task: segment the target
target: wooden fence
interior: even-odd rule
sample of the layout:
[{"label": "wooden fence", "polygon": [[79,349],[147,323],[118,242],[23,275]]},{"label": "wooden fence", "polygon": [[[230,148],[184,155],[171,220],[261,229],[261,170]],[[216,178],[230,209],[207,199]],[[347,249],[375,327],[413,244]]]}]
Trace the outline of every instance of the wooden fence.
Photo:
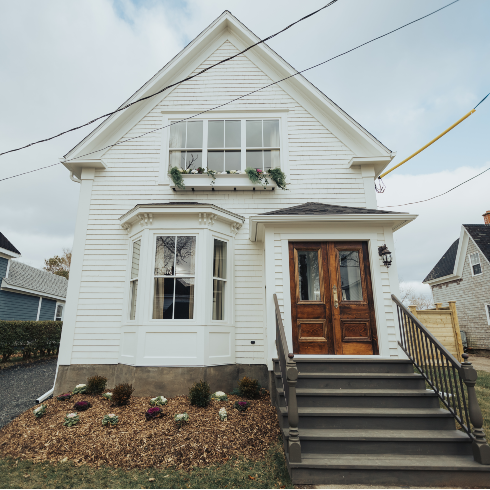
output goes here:
[{"label": "wooden fence", "polygon": [[415,306],[409,306],[410,311],[443,345],[460,363],[463,352],[463,348],[457,314],[455,301],[449,301],[449,307],[442,307],[442,303],[436,303],[435,309],[417,310]]}]

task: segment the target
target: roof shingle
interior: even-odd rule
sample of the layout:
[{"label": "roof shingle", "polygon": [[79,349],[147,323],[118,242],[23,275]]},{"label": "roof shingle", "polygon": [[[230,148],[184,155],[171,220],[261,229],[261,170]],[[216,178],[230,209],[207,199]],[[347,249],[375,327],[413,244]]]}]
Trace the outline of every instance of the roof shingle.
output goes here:
[{"label": "roof shingle", "polygon": [[478,225],[471,224],[463,225],[473,240],[489,262],[490,262],[490,225],[482,224],[476,224]]},{"label": "roof shingle", "polygon": [[459,239],[457,239],[444,254],[431,271],[422,282],[424,283],[442,277],[452,274],[454,270],[455,261],[459,243]]},{"label": "roof shingle", "polygon": [[311,202],[307,202],[307,203],[264,213],[260,215],[314,215],[337,214],[404,214],[402,213],[372,209],[367,209],[365,208],[342,206]]},{"label": "roof shingle", "polygon": [[10,251],[16,254],[21,254],[11,242],[0,232],[0,248]]}]

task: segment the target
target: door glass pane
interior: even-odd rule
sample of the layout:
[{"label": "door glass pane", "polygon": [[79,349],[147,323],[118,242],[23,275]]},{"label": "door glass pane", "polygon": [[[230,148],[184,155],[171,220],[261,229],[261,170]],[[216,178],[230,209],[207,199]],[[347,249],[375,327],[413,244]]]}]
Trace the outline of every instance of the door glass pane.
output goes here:
[{"label": "door glass pane", "polygon": [[154,275],[174,275],[175,242],[177,237],[173,236],[158,236],[156,239],[156,247],[155,266]]},{"label": "door glass pane", "polygon": [[225,146],[228,148],[237,148],[241,147],[241,121],[225,121]]},{"label": "door glass pane", "polygon": [[225,170],[240,170],[241,168],[241,152],[239,151],[226,151],[225,154]]},{"label": "door glass pane", "polygon": [[214,249],[213,272],[213,277],[221,278],[222,279],[226,279],[227,250],[227,242],[215,239],[214,242]]},{"label": "door glass pane", "polygon": [[299,283],[300,301],[321,301],[320,290],[319,265],[318,260],[318,251],[298,251],[298,267]]},{"label": "door glass pane", "polygon": [[208,121],[208,148],[224,148],[224,121]]},{"label": "door glass pane", "polygon": [[255,121],[257,120],[253,120],[251,121],[246,121],[246,147],[262,147],[262,120]]},{"label": "door glass pane", "polygon": [[134,279],[138,277],[139,272],[140,252],[141,240],[138,240],[133,243],[132,265],[131,270],[131,279]]},{"label": "door glass pane", "polygon": [[202,148],[203,136],[203,121],[187,121],[187,135],[186,148],[191,148],[198,149]]},{"label": "door glass pane", "polygon": [[169,148],[185,148],[185,143],[186,125],[185,121],[170,125],[170,133]]},{"label": "door glass pane", "polygon": [[136,307],[137,297],[138,280],[135,280],[131,282],[131,292],[130,313],[130,320],[134,320],[135,318]]},{"label": "door glass pane", "polygon": [[224,152],[222,151],[209,151],[208,153],[208,157],[207,168],[213,170],[220,172],[222,172],[224,168]]},{"label": "door glass pane", "polygon": [[154,278],[154,292],[153,315],[153,319],[172,319],[173,313],[173,304],[174,288],[175,278]]},{"label": "door glass pane", "polygon": [[213,315],[212,320],[224,320],[224,297],[225,281],[214,279],[213,282]]},{"label": "door glass pane", "polygon": [[246,166],[249,167],[263,169],[263,163],[262,159],[263,153],[260,149],[259,151],[247,151],[246,154]]},{"label": "door glass pane", "polygon": [[195,271],[195,260],[196,238],[195,236],[178,236],[176,244],[176,275],[194,275]]},{"label": "door glass pane", "polygon": [[279,147],[279,120],[263,120],[263,147]]},{"label": "door glass pane", "polygon": [[344,301],[362,301],[363,299],[361,281],[359,251],[339,251],[339,260],[341,281],[342,299]]},{"label": "door glass pane", "polygon": [[194,278],[175,278],[175,304],[174,319],[193,319],[194,299]]}]

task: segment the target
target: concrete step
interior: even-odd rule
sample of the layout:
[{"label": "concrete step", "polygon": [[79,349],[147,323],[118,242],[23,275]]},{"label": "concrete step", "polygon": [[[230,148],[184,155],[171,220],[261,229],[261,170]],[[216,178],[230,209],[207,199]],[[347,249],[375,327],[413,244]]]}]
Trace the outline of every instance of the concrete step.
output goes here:
[{"label": "concrete step", "polygon": [[481,465],[475,462],[472,456],[428,455],[401,455],[386,453],[373,455],[368,453],[352,455],[333,454],[329,455],[314,453],[303,453],[301,463],[288,463],[294,485],[336,484],[349,485],[359,484],[377,486],[400,486],[404,488],[411,486],[427,487],[428,486],[462,488],[487,487],[490,480],[490,466]]},{"label": "concrete step", "polygon": [[[300,429],[299,434],[301,445],[302,454],[312,453],[319,454],[344,454],[348,455],[361,454],[428,455],[472,455],[472,442],[466,433],[455,430],[388,430],[366,429]],[[287,440],[289,436],[289,428],[284,428],[283,433]]]},{"label": "concrete step", "polygon": [[[299,372],[306,373],[316,373],[320,372],[327,373],[396,373],[413,373],[413,365],[410,360],[396,359],[343,359],[339,358],[331,359],[301,359],[295,358],[297,366]],[[274,364],[278,364],[278,359],[274,359]]]},{"label": "concrete step", "polygon": [[[386,430],[455,430],[455,422],[453,416],[446,410],[435,408],[414,408],[410,409],[402,408],[373,408],[341,407],[299,407],[299,429],[363,429]],[[281,421],[281,427],[288,427],[288,416],[286,407],[280,407]]]},{"label": "concrete step", "polygon": [[[409,390],[363,389],[306,389],[302,388],[296,390],[297,394],[297,402],[299,407],[362,407],[423,408],[439,408],[439,399],[435,393],[431,390]],[[283,388],[277,388],[277,392],[279,401],[279,406],[285,406]]]},{"label": "concrete step", "polygon": [[[322,388],[331,389],[361,389],[365,388],[370,389],[425,389],[425,380],[420,374],[410,373],[301,373],[300,371],[296,388],[311,388],[318,389]],[[276,374],[276,377],[280,378],[280,374]]]}]

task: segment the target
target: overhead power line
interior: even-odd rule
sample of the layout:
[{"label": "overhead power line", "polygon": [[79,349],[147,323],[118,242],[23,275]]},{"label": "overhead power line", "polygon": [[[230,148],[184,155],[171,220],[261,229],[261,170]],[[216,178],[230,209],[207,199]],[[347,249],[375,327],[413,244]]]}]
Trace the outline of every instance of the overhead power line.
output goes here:
[{"label": "overhead power line", "polygon": [[333,60],[356,50],[364,46],[389,35],[406,27],[414,23],[424,19],[442,10],[459,1],[455,0],[454,1],[432,12],[410,22],[348,50],[313,66],[296,72],[275,82],[274,82],[224,103],[209,109],[205,110],[193,115],[141,134],[115,143],[88,153],[67,160],[19,174],[0,179],[0,182],[57,165],[79,159],[94,153],[97,153],[104,150],[147,135],[163,129],[175,124],[194,118],[206,113],[220,108],[248,96],[284,81],[295,76],[325,64]]},{"label": "overhead power line", "polygon": [[381,208],[387,208],[405,206],[429,201],[445,195],[459,187],[472,180],[478,177],[484,173],[490,170],[490,167],[480,173],[461,183],[441,194],[435,196],[428,199],[403,204],[386,206],[378,206]]},{"label": "overhead power line", "polygon": [[0,156],[27,148],[31,146],[52,140],[70,132],[86,127],[103,118],[108,117],[124,110],[136,104],[149,99],[171,88],[188,81],[201,75],[207,71],[219,65],[229,61],[243,54],[258,45],[270,40],[299,23],[311,17],[340,0],[331,0],[329,3],[309,14],[303,17],[277,32],[263,39],[234,55],[220,61],[202,70],[197,73],[179,81],[169,85],[158,91],[152,94],[122,106],[114,111],[105,114],[93,119],[90,121],[81,125],[62,132],[56,135],[37,141],[28,144],[17,148],[0,153]]}]

